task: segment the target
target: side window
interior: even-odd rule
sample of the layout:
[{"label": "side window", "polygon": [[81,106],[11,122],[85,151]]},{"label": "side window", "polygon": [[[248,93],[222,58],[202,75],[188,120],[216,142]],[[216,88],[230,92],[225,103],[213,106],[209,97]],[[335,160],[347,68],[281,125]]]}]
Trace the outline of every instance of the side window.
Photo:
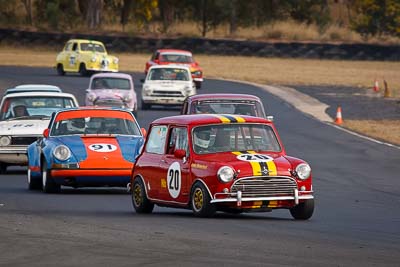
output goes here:
[{"label": "side window", "polygon": [[168,148],[167,153],[169,154],[173,154],[175,150],[180,149],[182,149],[186,151],[186,152],[188,156],[189,150],[188,143],[188,139],[187,128],[177,127],[171,130],[171,132],[168,144]]},{"label": "side window", "polygon": [[64,50],[67,51],[71,51],[72,43],[70,42],[68,43],[67,43]]},{"label": "side window", "polygon": [[159,54],[157,51],[154,56],[154,60],[158,60],[159,58]]},{"label": "side window", "polygon": [[73,51],[77,51],[78,50],[78,46],[77,43],[73,43],[72,50]]},{"label": "side window", "polygon": [[156,126],[152,127],[151,131],[148,137],[148,141],[146,145],[145,151],[151,153],[160,154],[164,154],[165,143],[166,141],[167,127],[165,126]]}]

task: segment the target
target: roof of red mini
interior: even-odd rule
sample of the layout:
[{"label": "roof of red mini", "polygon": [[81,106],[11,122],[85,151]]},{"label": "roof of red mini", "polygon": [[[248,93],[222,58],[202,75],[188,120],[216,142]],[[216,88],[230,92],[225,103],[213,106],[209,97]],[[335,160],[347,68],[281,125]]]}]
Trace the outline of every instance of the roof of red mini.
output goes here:
[{"label": "roof of red mini", "polygon": [[215,124],[222,123],[261,123],[272,124],[271,121],[263,118],[257,117],[240,115],[226,114],[193,114],[191,115],[182,115],[166,117],[157,119],[152,122],[152,124],[169,124],[192,125]]},{"label": "roof of red mini", "polygon": [[214,100],[225,100],[223,99],[236,100],[260,100],[260,98],[256,96],[247,94],[238,94],[222,93],[219,93],[215,94],[199,94],[191,96],[188,97],[187,100],[194,101]]},{"label": "roof of red mini", "polygon": [[187,50],[173,49],[159,49],[157,50],[159,53],[170,52],[184,53],[188,53],[192,54],[192,52]]}]

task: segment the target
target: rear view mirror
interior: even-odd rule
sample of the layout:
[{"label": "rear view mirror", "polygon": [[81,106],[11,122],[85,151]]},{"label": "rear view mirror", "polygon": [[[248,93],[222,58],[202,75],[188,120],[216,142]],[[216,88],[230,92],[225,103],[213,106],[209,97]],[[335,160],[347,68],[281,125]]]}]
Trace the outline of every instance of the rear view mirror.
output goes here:
[{"label": "rear view mirror", "polygon": [[145,128],[141,128],[141,131],[144,138],[146,138],[147,132]]},{"label": "rear view mirror", "polygon": [[43,131],[43,136],[46,138],[48,138],[49,134],[49,129],[48,128]]},{"label": "rear view mirror", "polygon": [[183,149],[178,149],[174,151],[174,155],[176,158],[183,159],[186,155],[186,151]]}]

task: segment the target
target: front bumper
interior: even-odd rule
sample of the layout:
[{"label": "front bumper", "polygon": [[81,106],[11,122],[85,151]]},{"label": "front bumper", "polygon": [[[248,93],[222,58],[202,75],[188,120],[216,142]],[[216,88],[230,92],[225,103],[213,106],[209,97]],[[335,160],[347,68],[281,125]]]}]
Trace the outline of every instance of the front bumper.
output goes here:
[{"label": "front bumper", "polygon": [[3,162],[9,164],[27,165],[28,161],[27,156],[27,146],[15,146],[11,147],[1,147],[0,150],[0,162]]},{"label": "front bumper", "polygon": [[156,97],[146,96],[142,96],[142,99],[143,103],[147,104],[151,104],[170,105],[181,105],[184,101],[186,97]]}]

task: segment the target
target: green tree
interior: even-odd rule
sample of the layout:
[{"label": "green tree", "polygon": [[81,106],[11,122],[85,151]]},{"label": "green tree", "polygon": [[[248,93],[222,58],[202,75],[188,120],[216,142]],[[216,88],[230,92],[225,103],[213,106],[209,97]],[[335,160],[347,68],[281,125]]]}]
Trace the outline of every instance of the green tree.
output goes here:
[{"label": "green tree", "polygon": [[352,19],[352,28],[366,38],[370,36],[380,36],[384,34],[391,35],[400,36],[400,0],[354,0],[354,8],[356,16]]}]

